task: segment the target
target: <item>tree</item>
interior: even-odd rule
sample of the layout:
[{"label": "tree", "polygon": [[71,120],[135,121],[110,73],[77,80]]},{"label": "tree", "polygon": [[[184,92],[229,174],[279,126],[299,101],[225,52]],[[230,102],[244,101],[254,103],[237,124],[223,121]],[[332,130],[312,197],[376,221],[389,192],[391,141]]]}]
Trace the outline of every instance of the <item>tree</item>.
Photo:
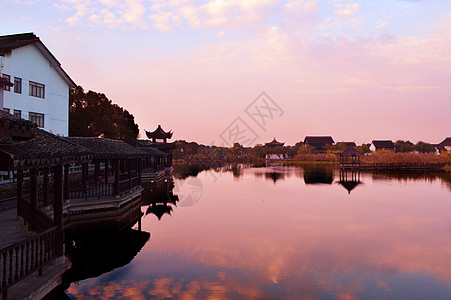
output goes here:
[{"label": "tree", "polygon": [[413,143],[412,143],[409,141],[398,140],[395,144],[395,148],[396,152],[401,152],[403,153],[408,152],[412,152],[413,150]]},{"label": "tree", "polygon": [[419,152],[422,153],[428,153],[435,152],[435,146],[431,145],[431,144],[420,141],[415,145],[413,146],[414,150]]},{"label": "tree", "polygon": [[69,136],[94,137],[102,137],[114,139],[123,140],[131,144],[135,144],[140,130],[134,120],[134,116],[121,107],[115,104],[102,93],[98,93],[91,91],[85,93],[81,85],[75,88],[70,90],[70,94],[69,99],[70,103],[69,110]]}]

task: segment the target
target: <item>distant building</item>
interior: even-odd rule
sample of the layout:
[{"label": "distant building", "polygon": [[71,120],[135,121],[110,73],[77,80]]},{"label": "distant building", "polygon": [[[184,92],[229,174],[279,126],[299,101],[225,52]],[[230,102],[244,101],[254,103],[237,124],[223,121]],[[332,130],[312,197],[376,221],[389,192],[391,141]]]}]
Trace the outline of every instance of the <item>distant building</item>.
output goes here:
[{"label": "distant building", "polygon": [[333,145],[334,141],[331,136],[306,136],[304,140],[304,144],[309,145],[315,147],[317,151],[321,153],[325,153],[326,151],[326,145]]},{"label": "distant building", "polygon": [[372,151],[395,151],[395,147],[394,143],[390,140],[373,140],[371,146],[368,148]]},{"label": "distant building", "polygon": [[21,118],[28,119],[39,127],[55,134],[67,136],[69,124],[69,88],[77,86],[61,67],[59,62],[34,33],[25,33],[4,36],[0,36],[0,89],[0,109]]},{"label": "distant building", "polygon": [[265,143],[265,147],[266,146],[270,148],[273,148],[281,146],[284,146],[285,143],[283,142],[279,142],[274,138],[271,142]]},{"label": "distant building", "polygon": [[437,146],[442,147],[445,149],[446,149],[447,152],[451,152],[451,137],[447,137],[447,138],[437,145]]},{"label": "distant building", "polygon": [[265,159],[270,161],[279,160],[284,160],[288,158],[288,154],[286,153],[282,154],[266,154],[266,155]]}]

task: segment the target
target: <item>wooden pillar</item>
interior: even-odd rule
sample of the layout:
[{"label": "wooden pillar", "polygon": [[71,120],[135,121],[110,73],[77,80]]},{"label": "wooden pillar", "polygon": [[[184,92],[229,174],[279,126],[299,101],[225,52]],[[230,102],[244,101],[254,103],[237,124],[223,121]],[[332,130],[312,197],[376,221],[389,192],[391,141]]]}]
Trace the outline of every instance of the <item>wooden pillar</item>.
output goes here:
[{"label": "wooden pillar", "polygon": [[53,168],[54,172],[54,196],[53,205],[54,221],[54,225],[57,227],[55,241],[56,256],[58,257],[63,256],[63,196],[63,165],[58,165]]},{"label": "wooden pillar", "polygon": [[47,168],[44,169],[43,179],[44,197],[44,201],[43,205],[46,206],[50,203],[48,203],[49,191],[49,169]]},{"label": "wooden pillar", "polygon": [[87,183],[88,168],[88,164],[87,163],[83,163],[82,166],[82,184],[84,189]]},{"label": "wooden pillar", "polygon": [[132,166],[131,164],[132,160],[130,159],[127,160],[128,174],[128,189],[131,190],[132,186]]},{"label": "wooden pillar", "polygon": [[69,198],[69,171],[70,165],[65,165],[64,168],[64,200],[70,199]]},{"label": "wooden pillar", "polygon": [[31,169],[30,172],[30,205],[31,207],[30,218],[31,216],[30,223],[31,228],[34,232],[36,229],[36,214],[35,212],[37,205],[38,188],[37,177],[38,174],[37,169]]},{"label": "wooden pillar", "polygon": [[17,170],[17,215],[20,215],[22,207],[21,206],[23,199],[23,170]]},{"label": "wooden pillar", "polygon": [[142,165],[142,161],[141,158],[138,162],[137,167],[138,185],[141,185],[141,179]]},{"label": "wooden pillar", "polygon": [[94,181],[97,186],[98,182],[99,177],[98,179],[100,172],[100,161],[96,160],[94,163],[95,165],[95,169],[94,173],[95,173],[94,177],[95,177]]},{"label": "wooden pillar", "polygon": [[118,159],[114,159],[113,162],[114,174],[115,178],[114,185],[114,194],[117,195],[119,194],[119,161]]},{"label": "wooden pillar", "polygon": [[109,160],[107,160],[109,159],[105,160],[105,176],[104,174],[105,179],[105,183],[108,183],[109,177],[108,178],[109,172]]}]

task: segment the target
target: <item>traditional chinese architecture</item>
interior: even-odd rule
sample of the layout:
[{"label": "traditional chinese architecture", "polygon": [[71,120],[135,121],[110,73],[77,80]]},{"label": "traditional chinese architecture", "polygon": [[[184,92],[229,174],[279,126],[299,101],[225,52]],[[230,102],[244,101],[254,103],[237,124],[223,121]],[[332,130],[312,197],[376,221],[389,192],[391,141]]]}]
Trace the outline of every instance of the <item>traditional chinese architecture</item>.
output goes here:
[{"label": "traditional chinese architecture", "polygon": [[[157,158],[156,151],[132,146],[120,141],[101,138],[79,137],[59,137],[40,129],[31,122],[0,111],[0,170],[13,173],[16,187],[11,189],[11,195],[15,196],[16,215],[27,224],[32,236],[24,239],[10,240],[6,248],[0,249],[0,288],[5,299],[12,287],[12,298],[22,298],[28,295],[18,295],[14,293],[14,285],[37,270],[51,284],[40,289],[42,296],[61,282],[61,274],[71,265],[63,257],[63,231],[66,244],[69,248],[74,238],[88,232],[96,232],[106,226],[119,231],[137,222],[140,226],[142,198],[141,171],[146,168],[163,169],[168,161]],[[60,261],[59,272],[48,275],[42,271],[47,265],[56,260]],[[20,226],[14,217],[10,224]],[[2,240],[11,238],[2,236]]]},{"label": "traditional chinese architecture", "polygon": [[437,146],[442,147],[448,152],[451,152],[451,137],[447,137],[447,138],[437,145]]},{"label": "traditional chinese architecture", "polygon": [[395,147],[394,143],[390,140],[373,140],[371,145],[369,149],[372,151],[390,151],[394,152],[395,151]]},{"label": "traditional chinese architecture", "polygon": [[339,154],[340,162],[340,167],[343,168],[358,168],[360,165],[360,158],[363,154],[356,150],[353,145],[349,145]]},{"label": "traditional chinese architecture", "polygon": [[[63,258],[63,231],[64,167],[73,163],[87,163],[91,158],[89,153],[84,148],[37,128],[37,125],[4,112],[0,110],[0,170],[16,172],[16,198],[17,216],[21,218],[34,233],[31,237],[20,240],[13,240],[11,236],[4,237],[10,239],[9,246],[0,250],[0,289],[5,299],[8,295],[8,290],[15,284],[36,271],[41,275],[44,267],[55,260],[59,262],[60,271],[65,271],[70,267],[70,263]],[[50,206],[52,218],[41,209],[45,206]],[[49,291],[57,285],[62,279],[51,281],[55,286],[48,286]],[[23,184],[27,177],[27,185]]]},{"label": "traditional chinese architecture", "polygon": [[318,152],[320,153],[324,153],[328,150],[326,150],[326,145],[333,145],[334,141],[331,136],[306,136],[304,140],[304,144],[309,145],[315,147]]},{"label": "traditional chinese architecture", "polygon": [[140,147],[154,156],[157,162],[162,167],[158,168],[154,168],[154,167],[143,170],[143,179],[147,181],[158,182],[162,180],[166,175],[170,175],[172,172],[172,154],[173,150],[176,146],[174,142],[168,142],[168,139],[172,138],[173,132],[171,131],[166,131],[162,129],[161,125],[158,125],[157,129],[152,132],[146,131],[146,134],[149,140],[138,140]]},{"label": "traditional chinese architecture", "polygon": [[269,147],[270,149],[272,148],[279,147],[283,147],[285,143],[283,142],[278,142],[275,137],[271,142],[265,143],[265,146]]}]

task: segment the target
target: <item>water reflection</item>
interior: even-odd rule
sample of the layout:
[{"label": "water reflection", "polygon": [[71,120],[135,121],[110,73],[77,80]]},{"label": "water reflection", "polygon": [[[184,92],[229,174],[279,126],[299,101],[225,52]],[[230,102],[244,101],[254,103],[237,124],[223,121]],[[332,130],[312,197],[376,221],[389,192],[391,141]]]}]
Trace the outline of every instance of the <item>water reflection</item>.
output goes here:
[{"label": "water reflection", "polygon": [[86,233],[83,238],[79,238],[73,248],[65,250],[72,263],[72,268],[66,273],[65,282],[77,282],[89,278],[96,277],[129,264],[150,238],[150,233],[129,228],[121,231],[109,231],[98,234],[92,234]]},{"label": "water reflection", "polygon": [[311,165],[306,165],[302,166],[304,173],[304,180],[305,184],[332,184],[334,179],[334,167],[329,165],[313,164],[309,164]]},{"label": "water reflection", "polygon": [[146,207],[145,213],[146,215],[151,214],[156,215],[159,221],[166,214],[171,215],[173,208],[177,206],[177,202],[179,201],[179,197],[173,194],[174,184],[172,177],[168,177],[158,182],[150,183],[143,183],[144,190],[142,194],[143,206]]},{"label": "water reflection", "polygon": [[340,179],[338,183],[344,187],[348,192],[348,194],[350,194],[352,190],[356,188],[359,184],[363,184],[362,183],[360,179],[360,170],[356,169],[340,169],[339,173],[339,177]]},{"label": "water reflection", "polygon": [[283,180],[285,176],[284,176],[285,174],[281,172],[276,172],[272,171],[274,172],[266,172],[265,175],[266,179],[272,180],[275,185],[278,180]]},{"label": "water reflection", "polygon": [[[387,299],[451,299],[451,193],[441,185],[448,182],[449,174],[426,175],[423,179],[415,175],[395,174],[378,174],[376,180],[373,173],[340,173],[338,168],[322,166],[315,171],[312,166],[253,168],[243,166],[240,170],[240,180],[235,180],[234,172],[224,172],[216,181],[202,173],[197,177],[202,181],[204,192],[202,200],[190,207],[175,206],[161,189],[156,198],[171,207],[172,218],[156,218],[147,216],[143,219],[142,228],[152,233],[152,239],[129,264],[118,270],[72,285],[68,291],[71,296],[87,298],[230,299],[242,298],[251,299],[356,299],[360,298]],[[158,202],[149,199],[147,206]],[[308,183],[319,182],[324,184],[312,185]],[[352,198],[360,201],[346,201]]]}]

